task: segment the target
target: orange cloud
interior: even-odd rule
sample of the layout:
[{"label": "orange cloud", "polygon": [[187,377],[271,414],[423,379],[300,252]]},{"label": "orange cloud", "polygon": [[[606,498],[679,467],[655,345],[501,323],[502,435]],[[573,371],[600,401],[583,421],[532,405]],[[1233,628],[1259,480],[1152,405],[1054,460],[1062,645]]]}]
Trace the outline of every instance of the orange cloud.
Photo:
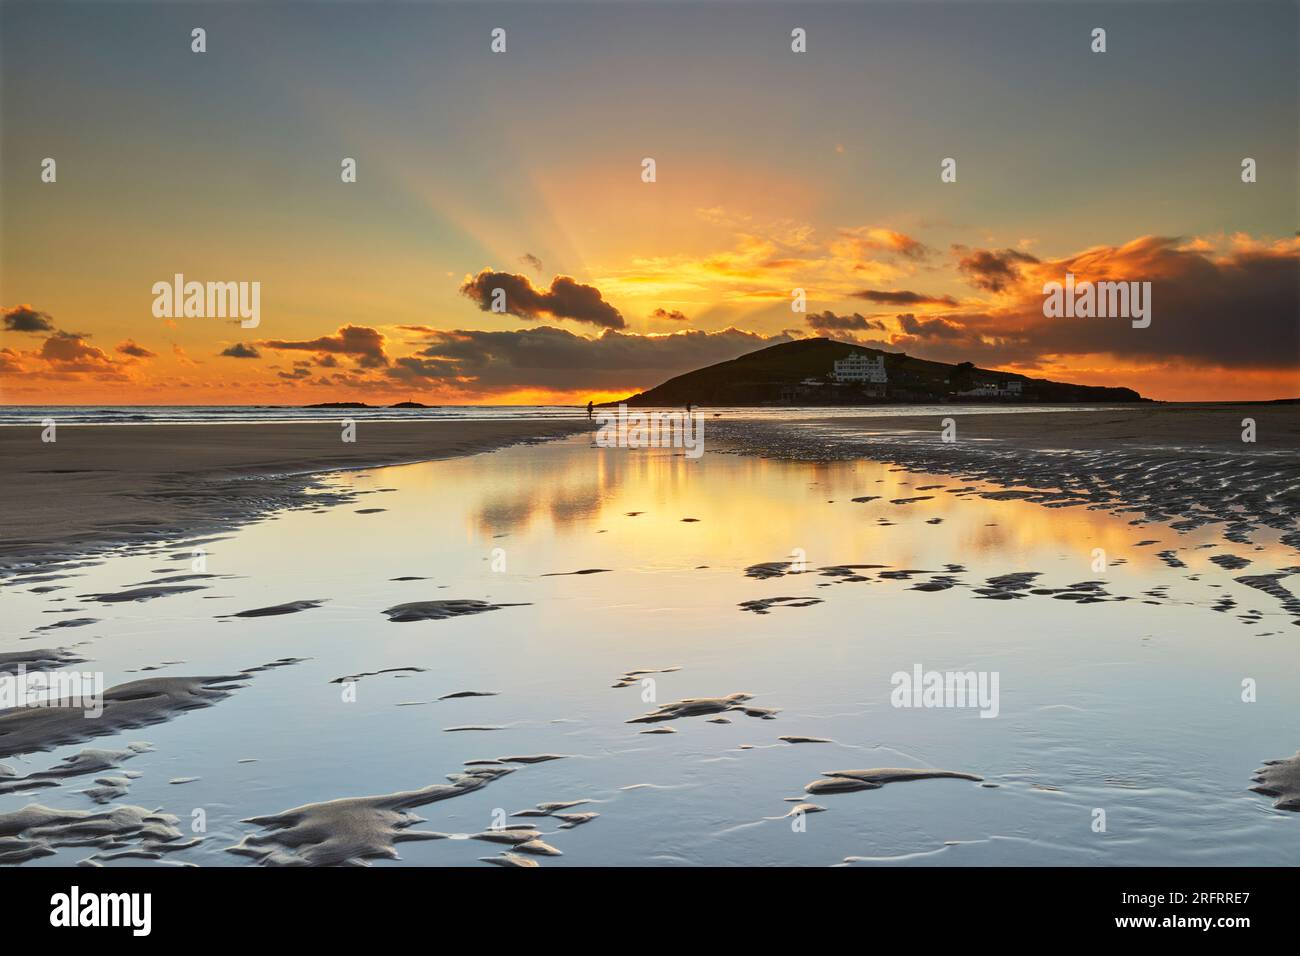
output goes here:
[{"label": "orange cloud", "polygon": [[385,351],[385,336],[375,329],[362,326],[347,325],[338,329],[335,334],[308,340],[260,340],[256,345],[275,350],[290,350],[309,351],[323,354],[341,354],[351,356],[362,368],[378,368],[388,364],[389,359]]}]

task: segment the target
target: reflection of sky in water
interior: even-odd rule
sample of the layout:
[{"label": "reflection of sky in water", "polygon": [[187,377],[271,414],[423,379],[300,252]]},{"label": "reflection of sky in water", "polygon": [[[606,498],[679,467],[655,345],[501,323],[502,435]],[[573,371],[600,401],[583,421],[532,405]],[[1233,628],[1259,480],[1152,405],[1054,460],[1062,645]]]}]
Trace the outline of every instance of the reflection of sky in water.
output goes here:
[{"label": "reflection of sky in water", "polygon": [[[963,486],[957,478],[911,475],[872,463],[796,464],[710,453],[694,462],[668,451],[595,450],[579,439],[456,460],[341,475],[336,481],[364,492],[355,505],[286,514],[209,545],[208,571],[239,576],[198,592],[123,606],[49,599],[119,588],[190,567],[167,550],[99,565],[47,596],[8,589],[11,634],[86,612],[103,624],[37,636],[32,647],[94,639],[85,650],[110,685],[141,676],[127,671],[166,660],[185,660],[156,674],[223,673],[294,655],[308,662],[260,674],[229,699],[171,722],[7,762],[23,774],[80,749],[150,740],[157,749],[123,765],[142,774],[123,801],[188,817],[195,806],[208,812],[208,839],[172,859],[238,866],[247,861],[220,851],[252,828],[237,820],[324,799],[419,788],[477,758],[556,751],[572,758],[525,767],[477,792],[418,810],[426,829],[468,833],[490,826],[494,808],[514,812],[544,801],[594,799],[597,821],[545,837],[566,854],[541,865],[671,862],[725,864],[834,863],[849,855],[921,863],[1294,863],[1300,821],[1246,790],[1259,761],[1294,753],[1299,679],[1290,645],[1295,630],[1271,598],[1236,584],[1207,557],[1227,550],[1255,561],[1245,574],[1295,564],[1289,549],[1233,545],[1179,552],[1188,569],[1168,569],[1154,553],[1218,540],[1210,527],[1188,536],[1087,510],[955,497],[920,485]],[[762,581],[744,577],[743,567],[805,550],[810,567],[867,562],[943,573],[945,563],[963,564],[968,585],[1011,571],[1041,571],[1048,588],[1099,578],[1089,567],[1093,547],[1128,561],[1103,575],[1110,593],[1135,596],[1168,584],[1168,602],[1077,605],[1040,595],[1017,601],[978,601],[968,588],[922,594],[903,581],[839,582],[814,574]],[[919,663],[927,670],[998,670],[1002,716],[984,721],[975,710],[907,710],[889,706],[890,675]],[[757,706],[783,708],[772,722],[734,714],[728,726],[697,717],[671,721],[678,734],[644,736],[624,720],[649,710],[638,687],[610,688],[627,669],[683,666],[656,677],[658,701],[750,691]],[[809,816],[805,834],[774,820],[820,771],[880,766],[932,767],[980,773],[999,788],[941,779],[810,799],[831,811]],[[396,603],[442,597],[531,603],[459,620],[393,624],[379,612]],[[468,863],[499,850],[483,841],[400,844],[406,863]],[[0,811],[34,802],[89,809],[83,777],[57,789],[0,797]],[[330,598],[322,608],[284,617],[223,621],[214,615],[306,598]],[[755,615],[737,609],[740,601],[777,595],[823,597],[825,604]],[[336,676],[409,665],[427,672],[362,678],[356,703],[342,703]],[[417,704],[460,690],[498,690],[499,696]],[[830,737],[836,744],[785,745],[782,734]],[[1259,703],[1239,702],[1244,677],[1259,680]],[[73,863],[91,851],[66,849],[40,863]],[[1109,833],[1091,832],[1093,807],[1107,810]],[[501,724],[497,731],[444,733],[442,727]],[[1240,604],[1226,615],[1208,609],[1223,594]],[[506,573],[491,571],[492,548],[505,549]],[[609,574],[542,577],[587,568],[612,568]],[[1266,616],[1248,625],[1234,615],[1252,607]],[[935,498],[897,507],[888,500],[921,494]]]}]

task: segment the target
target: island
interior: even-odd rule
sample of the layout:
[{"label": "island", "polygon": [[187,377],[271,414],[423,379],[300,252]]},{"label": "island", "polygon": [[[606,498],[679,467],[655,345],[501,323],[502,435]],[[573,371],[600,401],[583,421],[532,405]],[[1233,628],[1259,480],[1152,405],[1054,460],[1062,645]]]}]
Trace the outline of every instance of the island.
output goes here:
[{"label": "island", "polygon": [[665,407],[692,405],[727,406],[780,406],[963,403],[1127,403],[1148,401],[1132,388],[1071,384],[976,367],[970,362],[948,364],[819,337],[778,344],[677,376],[653,388],[604,406]]}]

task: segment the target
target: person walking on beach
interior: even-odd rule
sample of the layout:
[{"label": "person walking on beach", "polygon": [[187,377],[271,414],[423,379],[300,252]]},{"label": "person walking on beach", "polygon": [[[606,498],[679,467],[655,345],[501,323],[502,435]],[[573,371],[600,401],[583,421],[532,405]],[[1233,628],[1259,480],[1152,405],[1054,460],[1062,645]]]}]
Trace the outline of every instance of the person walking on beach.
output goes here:
[{"label": "person walking on beach", "polygon": [[588,420],[592,420],[593,416],[593,412],[594,404],[593,400],[589,400],[588,404],[587,409]]}]

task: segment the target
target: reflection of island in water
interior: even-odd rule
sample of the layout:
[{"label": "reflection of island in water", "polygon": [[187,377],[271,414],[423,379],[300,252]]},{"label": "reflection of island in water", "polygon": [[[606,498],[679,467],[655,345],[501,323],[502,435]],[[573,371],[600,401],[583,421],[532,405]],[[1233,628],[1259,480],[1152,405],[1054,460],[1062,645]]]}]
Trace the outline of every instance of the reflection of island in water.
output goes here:
[{"label": "reflection of island in water", "polygon": [[[205,541],[207,572],[189,569],[190,549],[180,540],[71,570],[75,591],[6,590],[15,628],[32,630],[75,614],[64,593],[95,614],[95,660],[119,701],[97,747],[104,758],[142,772],[124,781],[132,805],[176,810],[175,781],[183,781],[185,803],[213,806],[223,839],[180,840],[160,821],[120,839],[185,863],[331,863],[393,856],[406,865],[695,863],[760,865],[921,860],[981,864],[1285,863],[1291,848],[1273,832],[1289,798],[1290,762],[1259,766],[1295,748],[1277,724],[1300,690],[1287,641],[1292,617],[1278,598],[1241,579],[1287,575],[1296,562],[1277,529],[1258,525],[1242,543],[1211,522],[1178,532],[1165,520],[1138,525],[1124,503],[1065,506],[963,473],[920,472],[861,458],[810,462],[715,452],[693,461],[675,449],[601,449],[585,434],[468,457],[326,475],[319,508],[291,510]],[[989,676],[984,710],[894,705],[893,676],[961,671]],[[1121,840],[1098,840],[1082,821],[1096,805],[1140,823]],[[1243,708],[1232,691],[1238,672],[1267,674],[1272,705]],[[21,851],[71,863],[87,854],[50,829]],[[85,796],[56,785],[41,796],[73,828]],[[427,832],[471,837],[406,841],[398,809],[419,807]],[[784,449],[828,448],[823,436],[792,425]],[[521,808],[506,840],[490,827],[496,807]],[[733,451],[744,436],[777,447],[779,436],[736,421]],[[33,773],[60,780],[68,769],[33,754]],[[208,705],[158,711],[159,692]],[[1164,472],[1148,458],[1148,484],[1117,484],[1145,495]],[[282,840],[281,822],[307,824],[311,838]],[[23,750],[38,749],[40,728],[29,722]],[[791,813],[817,817],[794,836]],[[338,690],[352,685],[357,700],[341,705]],[[129,749],[144,733],[153,749]],[[221,681],[210,694],[193,681]]]},{"label": "reflection of island in water", "polygon": [[[1270,561],[1282,565],[1289,561],[1283,530],[1262,529],[1248,542],[1241,540],[1241,523],[1228,526],[1227,548],[1245,549],[1245,555],[1227,555],[1214,522],[1184,523],[1176,533],[1157,534],[1150,522],[1134,519],[1131,505],[1117,499],[1111,507],[1083,507],[1088,501],[1059,490],[1028,490],[948,475],[930,475],[872,461],[854,460],[803,462],[739,455],[711,456],[694,462],[675,449],[618,450],[589,448],[591,454],[573,454],[573,448],[590,440],[578,438],[533,448],[529,455],[483,456],[442,464],[444,483],[465,470],[459,493],[474,504],[469,513],[471,533],[485,539],[520,533],[589,533],[608,534],[621,519],[644,518],[644,525],[686,522],[705,510],[716,516],[707,533],[731,541],[742,540],[760,527],[769,533],[781,529],[790,542],[801,539],[806,494],[815,490],[828,508],[848,508],[850,515],[837,515],[866,540],[853,545],[858,552],[877,545],[914,554],[922,550],[921,535],[959,537],[961,554],[1022,553],[1045,547],[1080,556],[1081,579],[1092,573],[1092,549],[1103,548],[1111,568],[1130,563],[1186,567],[1174,557],[1194,544],[1213,572],[1238,571]],[[762,433],[751,423],[732,423],[732,431]],[[670,497],[680,514],[655,513]],[[726,482],[711,479],[722,468],[725,461]],[[1090,480],[1081,475],[1077,485],[1087,490]],[[888,537],[884,529],[905,526]],[[506,458],[513,459],[510,469],[500,467]],[[1202,535],[1190,535],[1205,525]]]}]

